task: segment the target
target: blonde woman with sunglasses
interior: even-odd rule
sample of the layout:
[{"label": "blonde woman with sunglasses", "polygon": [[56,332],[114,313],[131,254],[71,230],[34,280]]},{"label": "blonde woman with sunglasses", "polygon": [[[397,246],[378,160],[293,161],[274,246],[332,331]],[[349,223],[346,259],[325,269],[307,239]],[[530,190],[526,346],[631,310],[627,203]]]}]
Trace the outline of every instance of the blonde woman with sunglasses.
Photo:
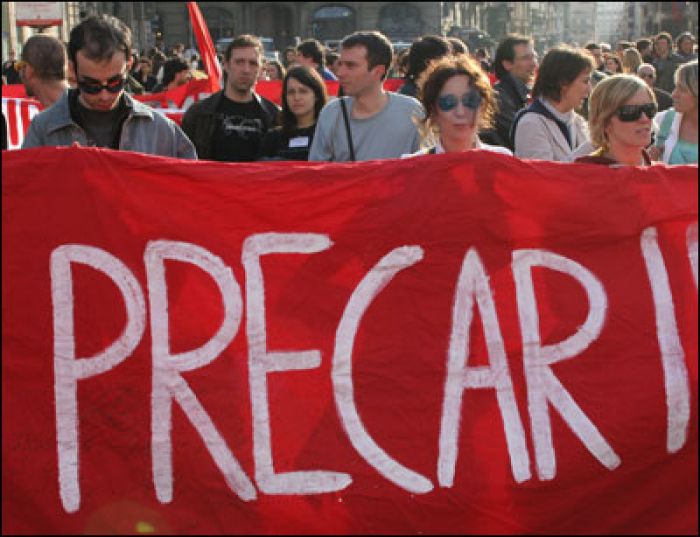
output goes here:
[{"label": "blonde woman with sunglasses", "polygon": [[657,103],[653,92],[638,76],[623,74],[610,77],[597,84],[589,98],[589,127],[592,145],[596,149],[589,155],[577,158],[575,162],[599,164],[611,166],[622,166],[627,165],[642,166],[651,164],[651,158],[645,149],[651,144],[652,121],[657,111]]},{"label": "blonde woman with sunglasses", "polygon": [[496,101],[494,93],[486,76],[477,62],[464,55],[453,57],[447,57],[431,62],[418,81],[419,92],[418,97],[425,111],[425,116],[419,120],[423,149],[413,154],[403,155],[403,157],[466,151],[473,149],[480,149],[512,155],[510,150],[503,147],[487,145],[480,141],[477,133],[479,129],[487,129],[491,127],[495,111]]}]

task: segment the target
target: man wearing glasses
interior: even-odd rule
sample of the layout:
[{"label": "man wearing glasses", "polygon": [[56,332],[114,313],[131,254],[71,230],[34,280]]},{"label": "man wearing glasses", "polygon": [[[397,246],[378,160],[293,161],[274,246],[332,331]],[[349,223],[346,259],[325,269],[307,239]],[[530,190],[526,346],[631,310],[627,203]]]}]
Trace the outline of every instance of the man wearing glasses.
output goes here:
[{"label": "man wearing glasses", "polygon": [[195,147],[176,123],[145,105],[134,100],[125,90],[129,70],[133,61],[131,54],[131,32],[124,23],[110,15],[88,17],[71,31],[68,50],[69,64],[76,77],[78,88],[67,92],[51,107],[35,117],[31,123],[23,144],[22,149],[40,146],[69,146],[75,144],[133,151],[164,156],[197,159]]},{"label": "man wearing glasses", "polygon": [[670,94],[666,91],[658,87],[655,87],[656,77],[656,71],[654,65],[647,63],[642,63],[637,70],[637,76],[643,80],[653,91],[656,97],[659,111],[665,111],[673,105],[673,100]]},{"label": "man wearing glasses", "polygon": [[499,81],[494,85],[494,89],[498,94],[498,110],[495,117],[495,128],[480,134],[481,139],[488,144],[502,146],[514,150],[510,138],[510,129],[517,112],[528,105],[532,85],[538,64],[532,38],[528,36],[516,34],[509,34],[498,45],[494,62],[494,69]]}]

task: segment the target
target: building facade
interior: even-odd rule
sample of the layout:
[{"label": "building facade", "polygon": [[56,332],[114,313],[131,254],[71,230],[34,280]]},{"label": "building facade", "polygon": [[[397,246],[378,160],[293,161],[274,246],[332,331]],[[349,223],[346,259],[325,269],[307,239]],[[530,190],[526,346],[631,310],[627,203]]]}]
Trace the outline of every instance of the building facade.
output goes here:
[{"label": "building facade", "polygon": [[21,52],[22,45],[28,38],[36,33],[42,32],[56,37],[65,42],[68,41],[70,32],[73,27],[78,24],[80,17],[80,11],[79,2],[61,2],[62,24],[59,26],[53,26],[45,28],[36,28],[24,26],[17,26],[16,2],[2,2],[2,60],[5,61],[10,50],[15,50],[18,58]]},{"label": "building facade", "polygon": [[625,39],[623,25],[624,8],[625,2],[597,2],[596,10],[597,10],[596,16],[595,35],[594,40],[598,42],[607,42],[613,44],[621,40]]},{"label": "building facade", "polygon": [[668,32],[675,38],[681,33],[689,31],[697,35],[698,27],[698,2],[624,2],[621,30],[624,35],[624,39],[637,39],[652,36],[662,31]]}]

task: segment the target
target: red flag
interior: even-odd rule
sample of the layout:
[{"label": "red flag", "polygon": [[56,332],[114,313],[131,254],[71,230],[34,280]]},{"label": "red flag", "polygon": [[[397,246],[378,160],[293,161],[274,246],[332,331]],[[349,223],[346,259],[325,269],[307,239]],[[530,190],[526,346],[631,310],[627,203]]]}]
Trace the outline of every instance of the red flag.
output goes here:
[{"label": "red flag", "polygon": [[216,51],[205,21],[196,2],[187,2],[192,25],[205,70],[208,75],[211,82],[211,90],[214,92],[221,90],[220,82],[222,75],[221,67],[218,62],[216,55]]}]

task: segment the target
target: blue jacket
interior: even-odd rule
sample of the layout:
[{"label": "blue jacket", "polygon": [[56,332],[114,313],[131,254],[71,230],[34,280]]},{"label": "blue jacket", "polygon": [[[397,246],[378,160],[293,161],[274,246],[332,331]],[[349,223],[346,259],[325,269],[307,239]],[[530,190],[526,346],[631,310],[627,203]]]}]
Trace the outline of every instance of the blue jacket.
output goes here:
[{"label": "blue jacket", "polygon": [[[169,157],[197,159],[197,154],[193,144],[176,123],[158,112],[132,98],[128,93],[124,92],[128,114],[122,126],[118,149]],[[84,130],[73,118],[71,114],[69,100],[72,90],[67,92],[54,104],[33,118],[21,149],[44,146],[70,146],[75,142],[87,146],[87,136]]]}]

